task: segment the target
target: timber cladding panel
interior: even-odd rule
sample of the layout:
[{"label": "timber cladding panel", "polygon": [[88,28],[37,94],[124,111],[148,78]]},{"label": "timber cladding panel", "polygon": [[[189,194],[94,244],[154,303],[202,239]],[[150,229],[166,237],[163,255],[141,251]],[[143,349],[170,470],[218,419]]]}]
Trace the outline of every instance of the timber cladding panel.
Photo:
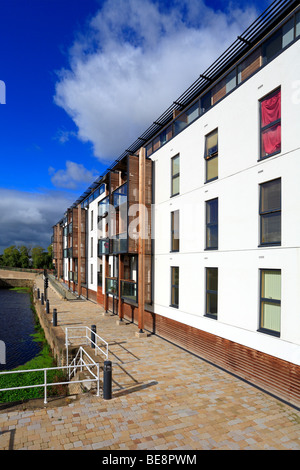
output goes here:
[{"label": "timber cladding panel", "polygon": [[[277,397],[282,399],[296,407],[300,407],[300,366],[285,361],[266,354],[256,350],[183,324],[159,315],[145,311],[145,329],[171,342],[225,370]],[[137,309],[129,313],[125,308],[125,317],[136,323],[137,317]]]}]

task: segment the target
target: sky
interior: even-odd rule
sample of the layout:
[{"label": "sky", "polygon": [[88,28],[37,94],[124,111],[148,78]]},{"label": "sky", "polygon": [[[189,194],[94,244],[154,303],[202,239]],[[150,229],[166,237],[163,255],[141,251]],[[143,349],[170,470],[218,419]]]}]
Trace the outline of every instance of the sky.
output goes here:
[{"label": "sky", "polygon": [[62,217],[64,212],[106,168],[128,148],[234,41],[270,4],[271,0],[228,1],[192,0],[0,0],[0,251],[11,245],[41,246],[46,249],[50,243],[53,225]]}]

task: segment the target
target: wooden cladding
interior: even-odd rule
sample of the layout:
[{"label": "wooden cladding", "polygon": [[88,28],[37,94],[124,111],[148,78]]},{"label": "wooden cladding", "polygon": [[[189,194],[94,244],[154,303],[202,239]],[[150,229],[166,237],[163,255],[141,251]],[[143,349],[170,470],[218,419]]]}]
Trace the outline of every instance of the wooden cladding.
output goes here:
[{"label": "wooden cladding", "polygon": [[262,63],[261,47],[259,47],[251,54],[239,65],[238,70],[239,78],[239,82],[241,82],[245,80],[257,70],[261,67]]},{"label": "wooden cladding", "polygon": [[[128,253],[134,254],[138,252],[138,239],[139,229],[138,218],[139,214],[138,210],[139,198],[139,159],[135,156],[128,156],[128,208],[129,212],[128,219]],[[146,218],[146,232],[147,236],[145,242],[145,254],[151,254],[151,214],[152,192],[152,161],[147,159],[146,158],[145,166],[146,164],[145,173],[145,196]]]},{"label": "wooden cladding", "polygon": [[72,225],[72,246],[73,250],[72,254],[73,258],[78,258],[78,212],[80,209],[81,211],[80,206],[73,208]]},{"label": "wooden cladding", "polygon": [[235,88],[237,84],[239,84],[244,81],[260,68],[262,64],[262,54],[261,47],[259,47],[255,50],[242,62],[226,76],[219,81],[212,89],[211,96],[211,104],[214,105],[221,99],[230,91]]},{"label": "wooden cladding", "polygon": [[128,218],[128,253],[138,253],[138,226],[135,222],[139,212],[134,210],[139,202],[139,162],[138,157],[134,156],[128,156],[128,207],[129,211]]},{"label": "wooden cladding", "polygon": [[62,277],[63,273],[63,227],[59,224],[58,224],[53,227],[53,256],[56,272],[58,278]]}]

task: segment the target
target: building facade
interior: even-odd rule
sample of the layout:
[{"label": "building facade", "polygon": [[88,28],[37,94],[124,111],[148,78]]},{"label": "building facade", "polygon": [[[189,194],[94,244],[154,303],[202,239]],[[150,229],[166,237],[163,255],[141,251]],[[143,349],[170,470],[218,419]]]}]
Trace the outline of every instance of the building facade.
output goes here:
[{"label": "building facade", "polygon": [[53,246],[57,277],[76,293],[104,306],[106,310],[136,323],[140,332],[146,331],[159,335],[216,365],[295,405],[300,407],[300,186],[298,181],[300,173],[300,2],[280,1],[271,5],[203,75],[127,150],[116,161],[74,204],[54,227]]}]

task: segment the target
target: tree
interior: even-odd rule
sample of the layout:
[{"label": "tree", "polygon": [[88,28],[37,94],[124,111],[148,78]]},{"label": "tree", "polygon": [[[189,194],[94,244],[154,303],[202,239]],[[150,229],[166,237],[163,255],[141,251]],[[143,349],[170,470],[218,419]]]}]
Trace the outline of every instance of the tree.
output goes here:
[{"label": "tree", "polygon": [[45,263],[45,255],[44,250],[42,247],[38,246],[33,248],[32,247],[31,253],[32,263],[32,267],[35,269],[43,268]]},{"label": "tree", "polygon": [[28,268],[29,266],[29,250],[26,246],[22,245],[23,246],[19,247],[19,252],[20,254],[19,259],[20,267],[23,268]]},{"label": "tree", "polygon": [[12,267],[20,267],[20,253],[18,249],[17,249],[15,245],[13,245],[9,247],[5,249],[4,248],[3,256],[2,261],[3,259],[3,266]]}]

